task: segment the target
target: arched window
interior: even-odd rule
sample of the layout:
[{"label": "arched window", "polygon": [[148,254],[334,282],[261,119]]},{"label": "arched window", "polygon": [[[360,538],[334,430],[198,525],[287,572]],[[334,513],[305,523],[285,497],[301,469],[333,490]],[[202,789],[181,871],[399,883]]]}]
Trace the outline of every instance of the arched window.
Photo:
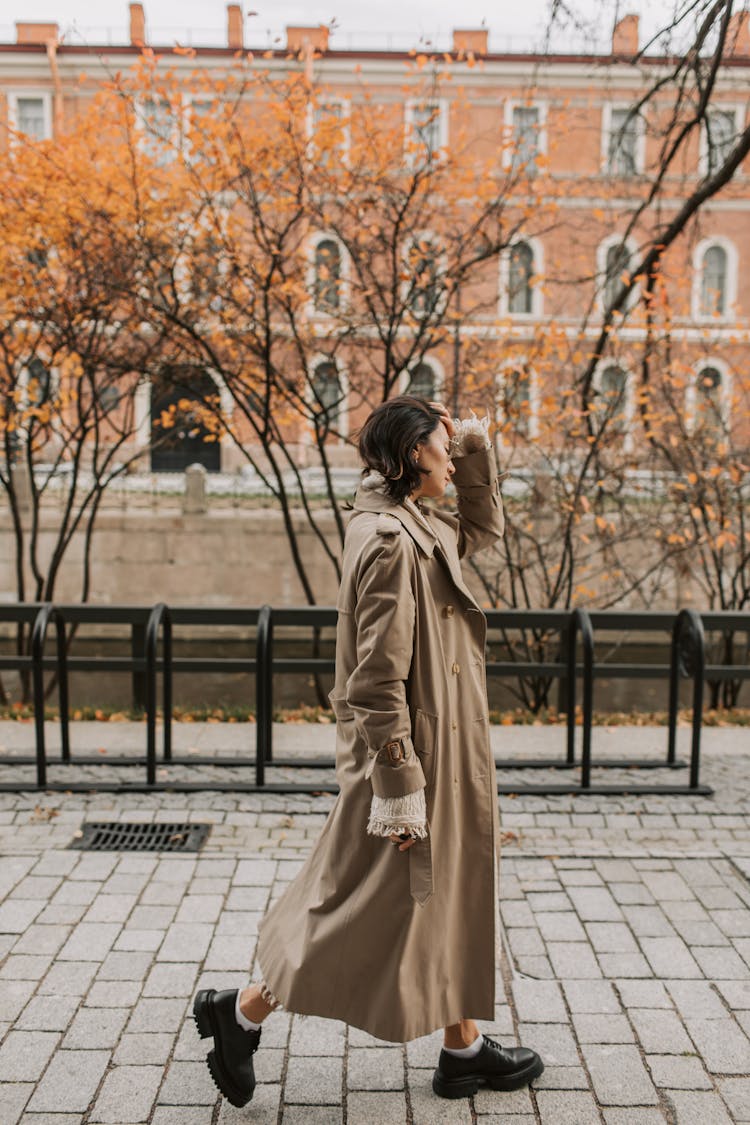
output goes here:
[{"label": "arched window", "polygon": [[531,246],[525,242],[520,242],[511,247],[509,265],[509,283],[508,304],[509,312],[519,314],[530,314],[533,310],[533,300],[532,279],[534,272],[534,255]]},{"label": "arched window", "polygon": [[51,372],[38,357],[32,357],[27,366],[28,376],[29,402],[36,407],[42,406],[52,398],[53,381]]},{"label": "arched window", "polygon": [[338,310],[340,306],[341,258],[341,250],[339,244],[333,239],[325,238],[318,242],[315,248],[314,269],[314,304],[317,311],[324,312],[332,312]]},{"label": "arched window", "polygon": [[727,311],[727,291],[728,257],[725,248],[719,245],[711,245],[705,251],[701,260],[700,295],[700,316],[725,316]]},{"label": "arched window", "polygon": [[435,372],[431,365],[425,362],[421,362],[411,369],[407,393],[432,401],[436,398],[436,389],[437,389]]},{"label": "arched window", "polygon": [[603,404],[602,416],[602,422],[607,421],[611,429],[619,433],[624,433],[627,426],[627,374],[622,368],[614,364],[610,364],[602,371],[600,379],[600,393]]},{"label": "arched window", "polygon": [[414,241],[408,254],[408,267],[410,275],[408,298],[410,309],[415,316],[422,318],[430,316],[437,306],[440,290],[438,278],[438,248],[429,238],[421,238]]},{"label": "arched window", "polygon": [[532,407],[531,400],[531,381],[528,369],[521,367],[507,369],[503,372],[502,385],[502,404],[503,414],[512,427],[514,431],[524,436],[528,436],[530,432]]},{"label": "arched window", "polygon": [[209,471],[220,471],[221,447],[205,423],[219,407],[219,393],[215,382],[206,371],[186,365],[175,366],[165,366],[152,388],[151,399],[151,470],[160,472],[183,471],[193,463],[200,463]]},{"label": "arched window", "polygon": [[622,275],[629,271],[631,255],[626,245],[622,243],[616,243],[607,248],[605,262],[605,274],[603,300],[605,308],[609,308],[615,301],[623,286]]},{"label": "arched window", "polygon": [[723,388],[722,374],[715,366],[707,365],[700,370],[696,378],[696,409],[695,428],[706,434],[718,437],[723,429],[723,412],[722,408]]},{"label": "arched window", "polygon": [[320,426],[325,430],[338,428],[340,421],[343,397],[342,384],[334,362],[325,360],[316,365],[312,381],[313,409],[319,421]]}]

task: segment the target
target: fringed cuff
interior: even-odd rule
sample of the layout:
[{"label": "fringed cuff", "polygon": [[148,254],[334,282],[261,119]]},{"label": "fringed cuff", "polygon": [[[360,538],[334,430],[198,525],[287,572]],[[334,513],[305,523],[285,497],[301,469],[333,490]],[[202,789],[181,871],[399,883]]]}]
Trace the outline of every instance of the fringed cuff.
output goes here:
[{"label": "fringed cuff", "polygon": [[486,416],[480,420],[472,410],[471,417],[461,420],[454,420],[454,434],[451,440],[451,458],[460,457],[472,453],[491,448],[489,433],[490,417]]},{"label": "fringed cuff", "polygon": [[417,838],[427,838],[427,813],[424,787],[405,796],[397,797],[380,797],[373,794],[367,828],[368,834],[385,837],[406,832]]}]

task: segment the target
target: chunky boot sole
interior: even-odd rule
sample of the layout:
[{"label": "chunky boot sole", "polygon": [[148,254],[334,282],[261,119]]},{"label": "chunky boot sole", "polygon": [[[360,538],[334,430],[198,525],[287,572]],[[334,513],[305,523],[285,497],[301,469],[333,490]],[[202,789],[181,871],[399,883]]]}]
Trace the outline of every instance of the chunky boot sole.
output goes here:
[{"label": "chunky boot sole", "polygon": [[434,1093],[443,1098],[454,1099],[474,1096],[480,1087],[485,1085],[497,1091],[511,1091],[526,1086],[543,1072],[544,1066],[541,1058],[536,1058],[524,1069],[505,1075],[476,1074],[453,1078],[446,1078],[439,1070],[435,1071],[432,1084]]},{"label": "chunky boot sole", "polygon": [[[252,1100],[254,1089],[247,1096],[239,1091],[229,1075],[224,1068],[214,1047],[209,1053],[206,1060],[208,1068],[215,1085],[221,1094],[235,1107],[242,1108]],[[216,1044],[216,1030],[212,1016],[212,1012],[209,1000],[214,990],[201,990],[196,995],[193,1007],[193,1017],[199,1034],[202,1039],[213,1038]]]}]

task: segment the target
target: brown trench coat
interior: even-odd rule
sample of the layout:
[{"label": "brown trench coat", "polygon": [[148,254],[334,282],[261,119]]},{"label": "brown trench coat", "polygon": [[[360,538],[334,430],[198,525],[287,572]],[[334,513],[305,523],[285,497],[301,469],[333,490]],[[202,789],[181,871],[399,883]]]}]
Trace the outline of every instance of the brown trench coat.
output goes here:
[{"label": "brown trench coat", "polygon": [[[463,1018],[494,1019],[497,899],[495,874],[499,834],[494,760],[490,754],[484,658],[486,618],[462,579],[459,558],[494,543],[503,533],[503,514],[494,455],[490,449],[455,459],[458,517],[432,511],[424,522],[377,491],[359,490],[347,531],[338,609],[335,685],[330,697],[337,719],[337,778],[341,791],[309,859],[261,924],[257,956],[266,984],[288,1011],[340,1019],[385,1040],[405,1042]],[[426,784],[429,835],[402,854],[385,839],[365,834],[372,794],[401,797]],[[400,738],[406,755],[389,753],[387,744]]]}]

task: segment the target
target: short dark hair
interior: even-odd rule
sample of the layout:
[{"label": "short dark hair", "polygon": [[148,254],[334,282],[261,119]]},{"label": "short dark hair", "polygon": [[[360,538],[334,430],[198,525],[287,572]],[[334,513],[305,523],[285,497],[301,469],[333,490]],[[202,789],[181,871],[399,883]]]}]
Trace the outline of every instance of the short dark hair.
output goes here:
[{"label": "short dark hair", "polygon": [[382,403],[372,411],[359,433],[358,442],[360,455],[365,467],[363,473],[373,470],[379,472],[385,479],[385,491],[390,498],[399,503],[417,489],[425,472],[414,460],[413,453],[416,446],[427,441],[441,420],[441,414],[424,399],[410,395],[401,395]]}]

